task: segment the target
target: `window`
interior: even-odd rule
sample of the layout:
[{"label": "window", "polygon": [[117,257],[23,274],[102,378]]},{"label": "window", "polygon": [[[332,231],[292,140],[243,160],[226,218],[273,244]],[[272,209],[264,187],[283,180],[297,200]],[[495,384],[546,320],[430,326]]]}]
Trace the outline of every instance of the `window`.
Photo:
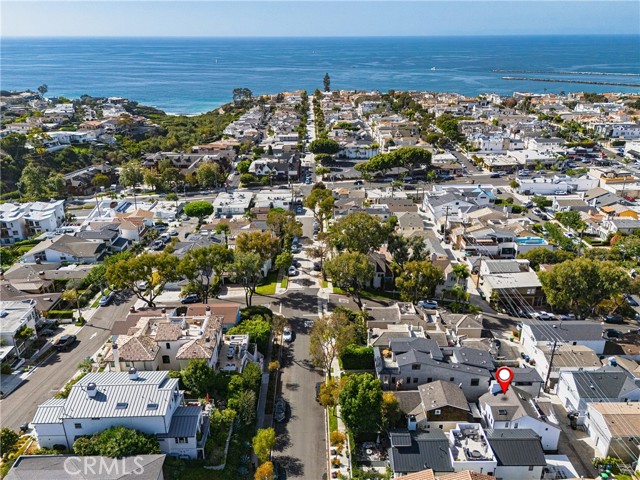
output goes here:
[{"label": "window", "polygon": [[80,429],[82,428],[82,424],[80,423],[75,423],[74,425],[75,429]]},{"label": "window", "polygon": [[115,408],[119,410],[128,408],[128,403],[126,402],[118,402]]},{"label": "window", "polygon": [[420,370],[420,364],[412,364],[412,370]]},{"label": "window", "polygon": [[127,361],[125,361],[125,367],[131,367],[131,362]]},{"label": "window", "polygon": [[409,384],[411,383],[411,377],[407,377],[406,379],[406,383]]},{"label": "window", "polygon": [[533,471],[534,467],[535,466],[530,465],[532,466],[528,466],[528,470],[531,471]]},{"label": "window", "polygon": [[169,355],[163,355],[162,358],[163,363],[165,364],[169,364],[171,360]]},{"label": "window", "polygon": [[536,289],[534,288],[530,288],[532,289],[527,289],[526,294],[529,295],[535,295],[536,291]]},{"label": "window", "polygon": [[471,379],[470,385],[473,386],[479,386],[479,379],[475,378],[473,379]]},{"label": "window", "polygon": [[188,439],[185,437],[177,437],[175,440],[175,441],[177,444],[181,444],[188,443]]},{"label": "window", "polygon": [[514,423],[514,427],[512,428],[517,429],[518,427],[518,423]]},{"label": "window", "polygon": [[505,409],[499,409],[498,412],[499,415],[507,415],[507,410]]},{"label": "window", "polygon": [[430,376],[427,380],[427,383],[429,383],[433,381],[433,380]]},{"label": "window", "polygon": [[436,409],[435,411],[434,409],[434,414],[437,415],[441,415],[441,411],[440,409]]},{"label": "window", "polygon": [[443,425],[439,425],[439,427],[438,428],[442,430],[443,429]]},{"label": "window", "polygon": [[454,377],[450,377],[449,381],[451,382],[455,382],[455,378]]},{"label": "window", "polygon": [[418,378],[416,377],[413,378],[413,383],[416,384],[414,383],[418,383]]},{"label": "window", "polygon": [[170,350],[171,346],[169,342],[166,342],[166,349],[169,350]]},{"label": "window", "polygon": [[158,403],[155,403],[151,402],[147,404],[147,410],[157,410],[158,408]]}]

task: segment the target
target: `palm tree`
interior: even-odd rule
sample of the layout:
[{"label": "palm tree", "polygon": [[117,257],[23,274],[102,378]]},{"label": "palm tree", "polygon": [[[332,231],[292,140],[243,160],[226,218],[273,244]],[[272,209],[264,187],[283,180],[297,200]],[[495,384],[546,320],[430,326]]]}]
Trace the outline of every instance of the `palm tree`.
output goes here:
[{"label": "palm tree", "polygon": [[470,275],[468,268],[465,264],[460,263],[452,266],[452,272],[455,278],[457,283],[461,283],[461,281],[466,280]]}]

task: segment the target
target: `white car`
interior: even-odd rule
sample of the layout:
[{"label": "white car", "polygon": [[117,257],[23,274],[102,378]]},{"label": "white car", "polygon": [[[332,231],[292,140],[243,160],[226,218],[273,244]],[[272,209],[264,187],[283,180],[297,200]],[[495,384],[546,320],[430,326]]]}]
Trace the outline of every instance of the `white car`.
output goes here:
[{"label": "white car", "polygon": [[283,340],[286,342],[291,342],[292,340],[292,332],[290,328],[289,327],[285,327],[283,331]]},{"label": "white car", "polygon": [[298,271],[295,266],[290,266],[288,270],[288,275],[291,276],[296,276],[298,273]]},{"label": "white car", "polygon": [[419,306],[426,309],[437,309],[438,305],[437,301],[433,300],[422,300],[418,302],[418,306]]},{"label": "white car", "polygon": [[542,311],[534,314],[534,318],[535,317],[541,320],[553,320],[555,319],[554,315],[544,311]]}]

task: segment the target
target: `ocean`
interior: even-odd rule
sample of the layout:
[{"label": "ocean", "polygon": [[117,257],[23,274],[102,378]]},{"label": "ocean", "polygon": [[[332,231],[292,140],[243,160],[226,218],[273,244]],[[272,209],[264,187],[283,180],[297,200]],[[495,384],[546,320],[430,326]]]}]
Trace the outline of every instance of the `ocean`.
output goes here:
[{"label": "ocean", "polygon": [[[511,94],[515,91],[541,92],[578,91],[605,92],[639,92],[640,87],[531,81],[531,77],[570,80],[640,84],[640,36],[550,36],[496,37],[247,38],[3,38],[0,46],[1,60],[0,87],[6,90],[36,88],[43,83],[48,85],[48,96],[121,96],[173,113],[194,114],[210,110],[231,100],[232,90],[237,87],[250,88],[254,95],[307,88],[310,93],[323,86],[322,80],[325,73],[330,73],[331,89],[386,90],[412,90],[454,92],[473,96],[483,93]],[[576,71],[605,73],[614,75],[560,75],[545,72]],[[546,73],[507,73],[494,70],[533,71]],[[502,76],[524,77],[528,80],[507,81]]]}]

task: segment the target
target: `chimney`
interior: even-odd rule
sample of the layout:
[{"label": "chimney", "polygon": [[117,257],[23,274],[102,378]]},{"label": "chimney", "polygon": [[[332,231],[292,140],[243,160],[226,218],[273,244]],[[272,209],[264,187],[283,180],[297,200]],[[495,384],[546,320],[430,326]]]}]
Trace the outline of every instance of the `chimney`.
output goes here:
[{"label": "chimney", "polygon": [[120,365],[119,352],[117,343],[113,340],[112,347],[112,352],[114,363],[114,365],[115,371],[121,371],[120,369]]},{"label": "chimney", "polygon": [[407,429],[410,431],[416,431],[417,427],[416,417],[413,415],[409,415],[407,418]]},{"label": "chimney", "polygon": [[91,383],[87,384],[86,391],[88,398],[93,398],[96,396],[97,392],[97,387],[95,383],[93,382],[89,382]]},{"label": "chimney", "polygon": [[39,271],[38,274],[39,278],[44,279],[45,275],[45,272],[43,271]]},{"label": "chimney", "polygon": [[136,368],[135,367],[131,367],[128,372],[129,374],[129,379],[132,380],[137,380],[138,378],[138,373]]},{"label": "chimney", "polygon": [[205,311],[205,316],[211,316],[211,307],[208,305],[207,304]]},{"label": "chimney", "polygon": [[130,313],[135,313],[136,311],[135,306],[131,306],[130,309]]}]

